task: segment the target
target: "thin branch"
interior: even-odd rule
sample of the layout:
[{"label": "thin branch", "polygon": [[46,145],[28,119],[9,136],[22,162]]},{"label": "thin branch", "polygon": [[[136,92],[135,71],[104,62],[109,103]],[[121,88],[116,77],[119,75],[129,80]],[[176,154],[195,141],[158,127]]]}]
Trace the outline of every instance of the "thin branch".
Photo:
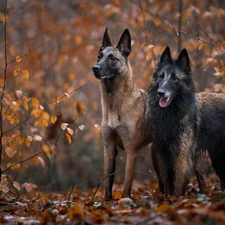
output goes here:
[{"label": "thin branch", "polygon": [[[37,50],[46,44],[50,42],[51,41],[46,41],[44,42],[35,48],[31,49],[28,47],[29,51],[26,53],[20,56],[22,58],[29,55],[30,53]],[[7,63],[8,64],[12,64],[10,63],[16,62],[16,59],[13,59],[13,60]]]},{"label": "thin branch", "polygon": [[3,82],[2,93],[0,99],[0,178],[1,180],[2,170],[1,168],[2,164],[2,158],[3,140],[3,133],[4,135],[3,126],[3,100],[5,93],[6,86],[7,70],[7,50],[7,33],[6,35],[7,27],[6,14],[7,4],[7,0],[5,0],[5,4],[3,12],[4,22],[3,31],[5,32],[3,33],[4,39],[4,58],[5,62],[4,75]]},{"label": "thin branch", "polygon": [[101,182],[98,182],[96,189],[94,193],[91,198],[90,203],[93,203],[93,200],[99,188],[102,183],[106,178],[115,174],[115,171],[114,173],[108,174],[101,180],[99,181]]},{"label": "thin branch", "polygon": [[75,181],[72,181],[72,187],[70,192],[68,198],[67,204],[69,204],[70,198],[72,193],[74,189],[79,187],[80,186],[81,186],[89,181],[93,179],[94,178],[91,178],[87,180],[75,186],[74,187]]},{"label": "thin branch", "polygon": [[[64,95],[57,98],[58,99],[54,99],[54,100],[49,102],[44,105],[44,109],[45,108],[49,105],[58,101],[68,96],[65,95],[64,93]],[[86,84],[84,85],[79,87],[68,93],[70,96],[72,94],[78,90],[86,86]]]},{"label": "thin branch", "polygon": [[[179,13],[178,24],[178,30],[181,30],[182,28],[182,20],[183,8],[183,4],[182,0],[178,0]],[[178,41],[177,52],[180,52],[181,51],[182,41],[182,37],[179,33],[179,32],[177,33],[178,37]]]},{"label": "thin branch", "polygon": [[[55,145],[56,147],[59,143],[60,145],[60,142],[58,142],[60,137],[61,137],[61,136],[63,132],[63,130],[60,130],[60,132],[55,141]],[[65,141],[64,140],[64,142],[65,142]]]},{"label": "thin branch", "polygon": [[4,170],[1,172],[4,173],[14,166],[21,163],[25,162],[29,160],[42,153],[43,153],[43,151],[39,151],[41,152],[38,152],[31,156],[23,160],[17,161],[19,162],[14,163]]},{"label": "thin branch", "polygon": [[68,198],[67,204],[69,204],[70,198],[72,193],[74,189],[74,187],[75,181],[72,181],[72,187],[70,192]]},{"label": "thin branch", "polygon": [[[139,7],[142,15],[143,17],[143,19],[144,23],[143,21],[144,26],[142,27],[141,28],[145,36],[145,40],[147,44],[151,44],[152,42],[149,37],[148,32],[146,26],[146,18],[144,9],[142,5],[141,0],[138,0]],[[155,65],[157,64],[156,57],[153,50],[151,48],[150,50],[152,54],[153,59],[155,63]],[[148,68],[150,68],[148,64],[146,64]]]},{"label": "thin branch", "polygon": [[199,25],[198,24],[198,28],[203,31],[206,36],[210,39],[210,43],[212,41],[214,41],[203,28]]},{"label": "thin branch", "polygon": [[[180,29],[176,29],[175,26],[165,18],[164,18],[166,22],[167,20],[170,25],[171,26],[169,26],[159,20],[157,20],[161,25],[168,29],[174,30],[177,34],[177,32],[183,34],[188,37],[194,39],[198,40],[199,41],[213,46],[216,47],[220,44],[220,41],[217,42],[212,39],[209,41],[203,39],[199,37],[199,34],[197,37],[193,35],[187,33],[189,32],[181,30]],[[209,37],[208,34],[207,36]]]},{"label": "thin branch", "polygon": [[22,125],[26,122],[31,118],[35,116],[32,115],[27,118],[22,122],[16,125],[5,131],[4,130],[4,134],[8,133],[9,132]]},{"label": "thin branch", "polygon": [[[11,131],[20,126],[26,122],[33,117],[34,117],[34,115],[30,115],[32,116],[27,117],[24,121],[18,124],[3,132],[3,134],[5,134]],[[49,102],[42,107],[46,108],[51,104],[57,102],[57,101],[62,99],[66,97],[66,95],[62,95],[64,96],[61,96],[58,98],[54,100]],[[77,91],[79,89],[85,86],[86,86],[86,84],[82,86],[75,89],[69,93],[70,95]]]},{"label": "thin branch", "polygon": [[[199,34],[197,37],[188,33],[188,32],[178,28],[178,29],[170,22],[165,18],[163,19],[169,23],[169,25],[166,24],[161,21],[160,19],[156,18],[148,13],[148,17],[151,21],[155,21],[167,29],[169,29],[175,31],[177,36],[177,33],[182,34],[192,39],[195,39],[206,44],[212,45],[212,46],[216,47],[220,45],[221,43],[221,41],[214,41],[199,25],[199,27],[205,34],[206,36],[210,38],[210,41],[204,40],[204,39],[199,37]],[[143,12],[143,8],[141,4],[140,0],[138,0],[140,10]],[[147,19],[146,18],[146,16],[144,14],[143,20]]]},{"label": "thin branch", "polygon": [[44,7],[40,7],[36,8],[33,8],[22,12],[14,15],[10,17],[7,18],[7,20],[11,20],[24,14],[28,12],[31,12],[39,10],[43,8]]}]

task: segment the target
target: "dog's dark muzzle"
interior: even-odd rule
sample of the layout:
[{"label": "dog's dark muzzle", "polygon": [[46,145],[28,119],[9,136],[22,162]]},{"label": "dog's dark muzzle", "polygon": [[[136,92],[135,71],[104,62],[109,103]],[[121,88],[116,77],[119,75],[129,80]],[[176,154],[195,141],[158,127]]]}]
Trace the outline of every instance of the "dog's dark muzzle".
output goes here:
[{"label": "dog's dark muzzle", "polygon": [[96,65],[92,67],[93,72],[96,78],[100,78],[101,77],[99,71],[100,73],[101,66],[97,64]]}]

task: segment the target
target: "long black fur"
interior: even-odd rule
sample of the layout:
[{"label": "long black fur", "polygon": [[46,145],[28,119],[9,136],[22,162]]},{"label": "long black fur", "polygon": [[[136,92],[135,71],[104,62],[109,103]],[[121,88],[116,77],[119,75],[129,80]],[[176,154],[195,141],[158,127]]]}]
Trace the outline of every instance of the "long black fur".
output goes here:
[{"label": "long black fur", "polygon": [[[185,192],[191,176],[194,171],[200,181],[200,192],[204,191],[203,177],[202,176],[201,171],[196,170],[197,157],[196,150],[197,145],[195,137],[198,135],[198,105],[195,99],[195,89],[191,74],[191,69],[188,55],[185,49],[182,50],[177,60],[172,60],[170,53],[170,49],[167,47],[162,55],[156,70],[153,76],[153,80],[148,93],[149,115],[149,122],[153,136],[152,155],[153,165],[157,174],[159,182],[159,190],[167,195],[168,194],[183,195]],[[166,95],[167,92],[172,95],[172,99],[169,105],[163,108],[160,106],[159,101],[162,96]]]},{"label": "long black fur", "polygon": [[216,173],[219,177],[221,182],[221,189],[225,191],[225,95],[223,94],[210,93],[204,92],[196,94],[196,98],[199,104],[200,114],[201,121],[200,124],[198,139],[198,151],[202,150],[204,151],[208,150],[212,163],[214,169]]}]

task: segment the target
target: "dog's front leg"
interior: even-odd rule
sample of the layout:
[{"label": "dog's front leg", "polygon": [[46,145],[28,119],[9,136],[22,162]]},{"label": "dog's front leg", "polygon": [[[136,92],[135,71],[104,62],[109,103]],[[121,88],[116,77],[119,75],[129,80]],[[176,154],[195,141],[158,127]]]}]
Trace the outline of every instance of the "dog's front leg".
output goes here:
[{"label": "dog's front leg", "polygon": [[124,186],[122,197],[124,198],[126,197],[130,197],[132,181],[133,176],[135,168],[135,165],[137,157],[137,153],[133,151],[131,152],[127,151],[126,153],[127,157],[126,162],[125,177]]},{"label": "dog's front leg", "polygon": [[114,177],[115,170],[115,166],[117,151],[117,146],[113,143],[109,144],[106,144],[104,150],[104,171],[106,179],[105,182],[105,200],[111,200],[112,198],[112,189]]},{"label": "dog's front leg", "polygon": [[174,191],[174,195],[176,196],[180,196],[185,194],[187,187],[191,177],[192,172],[194,167],[193,162],[190,162],[190,158],[184,157],[180,154],[180,155],[177,159],[174,165],[175,174],[174,185],[175,190]]},{"label": "dog's front leg", "polygon": [[[163,161],[163,156],[160,154],[158,149],[153,145],[152,148],[152,161],[153,167],[156,173],[158,180],[158,189],[161,193],[165,194],[165,184],[166,170],[165,166],[166,164],[164,159]],[[167,190],[166,188],[166,192],[168,192]]]},{"label": "dog's front leg", "polygon": [[196,176],[198,182],[199,190],[200,193],[205,193],[205,184],[203,174],[199,165],[199,160],[197,159],[195,159],[194,172]]}]

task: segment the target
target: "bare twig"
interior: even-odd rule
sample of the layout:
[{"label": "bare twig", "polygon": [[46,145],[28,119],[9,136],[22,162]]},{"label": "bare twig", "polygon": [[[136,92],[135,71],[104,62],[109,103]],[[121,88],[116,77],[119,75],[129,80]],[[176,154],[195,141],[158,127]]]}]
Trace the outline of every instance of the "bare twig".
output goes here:
[{"label": "bare twig", "polygon": [[0,178],[1,180],[2,170],[1,168],[2,164],[2,156],[3,142],[2,144],[3,138],[3,134],[4,136],[3,129],[3,100],[5,93],[6,84],[7,72],[7,37],[6,30],[7,32],[7,20],[6,22],[7,16],[6,10],[7,6],[7,0],[5,0],[5,3],[3,11],[4,23],[3,28],[4,34],[3,32],[4,40],[4,58],[5,62],[4,73],[3,85],[2,89],[2,93],[0,97]]},{"label": "bare twig", "polygon": [[[28,48],[29,50],[24,54],[20,56],[22,58],[29,55],[30,53],[37,50],[46,44],[50,42],[51,41],[46,41],[42,43],[38,46],[32,49]],[[16,59],[13,59],[13,60],[7,63],[8,64],[12,64],[10,63],[16,62]]]},{"label": "bare twig", "polygon": [[115,174],[115,171],[114,173],[108,174],[101,180],[98,182],[96,189],[94,193],[91,198],[90,202],[93,203],[93,200],[99,188],[102,183],[106,178]]},{"label": "bare twig", "polygon": [[[178,0],[179,13],[178,26],[178,30],[181,30],[182,28],[182,20],[183,8],[183,4],[182,0]],[[180,52],[181,51],[182,41],[182,37],[179,33],[179,32],[177,33],[178,37],[178,43],[177,52]]]},{"label": "bare twig", "polygon": [[87,182],[93,179],[94,178],[91,178],[87,180],[75,186],[74,187],[75,181],[72,181],[72,187],[68,197],[67,205],[68,204],[70,203],[70,198],[72,193],[74,189],[79,187],[80,186],[81,186]]},{"label": "bare twig", "polygon": [[209,41],[203,39],[198,36],[200,35],[196,36],[190,34],[186,31],[180,30],[181,29],[176,29],[174,25],[165,18],[164,18],[166,22],[167,20],[170,25],[169,26],[159,20],[157,20],[161,25],[168,29],[174,30],[177,34],[178,31],[179,34],[183,34],[188,37],[194,39],[198,40],[199,41],[213,46],[216,47],[219,45],[220,45],[221,42],[219,41],[217,42],[212,39]]},{"label": "bare twig", "polygon": [[[216,47],[220,45],[221,45],[221,41],[216,41],[212,39],[202,27],[198,26],[210,40],[211,41],[208,41],[204,39],[199,37],[199,35],[197,36],[192,35],[188,33],[189,32],[182,30],[178,24],[178,28],[175,27],[172,23],[167,20],[167,18],[164,18],[164,21],[169,23],[169,25],[165,23],[161,20],[157,18],[153,15],[150,15],[149,11],[147,16],[149,20],[157,22],[159,24],[167,29],[173,30],[176,34],[176,35],[179,34],[179,35],[182,34],[192,39],[194,39],[206,44],[208,44],[212,46]],[[140,9],[141,10],[143,15],[143,19],[144,21],[146,20],[146,16],[142,6],[140,0],[138,0],[138,5]]]},{"label": "bare twig", "polygon": [[214,41],[203,28],[199,25],[198,24],[199,29],[204,32],[204,34],[210,39],[210,43],[212,41]]},{"label": "bare twig", "polygon": [[70,192],[68,198],[67,204],[69,204],[71,195],[74,189],[74,185],[75,181],[72,181],[72,187]]},{"label": "bare twig", "polygon": [[40,7],[36,8],[33,8],[22,12],[14,15],[12,16],[7,18],[7,20],[10,20],[15,19],[15,18],[20,16],[28,12],[31,12],[39,10],[43,8],[44,7]]},{"label": "bare twig", "polygon": [[[145,40],[147,44],[151,44],[152,42],[149,37],[148,32],[146,26],[146,18],[144,9],[140,0],[138,0],[138,4],[141,11],[142,17],[143,15],[143,19],[144,23],[143,21],[144,26],[142,27],[141,28],[143,32],[145,35]],[[156,64],[156,58],[153,50],[151,48],[150,50],[152,54],[153,59],[155,63],[156,66],[157,62]],[[146,66],[149,67],[149,65]]]},{"label": "bare twig", "polygon": [[23,160],[17,161],[19,162],[14,163],[8,167],[4,170],[1,172],[4,173],[14,166],[18,164],[20,164],[29,160],[42,153],[44,152],[42,151],[40,151],[31,156]]},{"label": "bare twig", "polygon": [[[25,123],[30,119],[35,116],[33,115],[31,115],[28,117],[22,122],[18,124],[3,132],[3,134],[5,134],[11,131]],[[47,103],[42,107],[47,108],[49,105],[54,103],[66,97],[66,95],[62,95],[64,96],[60,96],[59,98],[55,99],[54,100]],[[78,90],[79,89],[87,85],[82,85],[84,86],[79,87],[68,93],[69,94],[71,95],[72,94]]]},{"label": "bare twig", "polygon": [[[54,99],[54,100],[49,102],[44,105],[44,109],[45,108],[51,104],[52,104],[68,96],[65,95],[64,93],[64,95],[57,98],[58,99]],[[74,90],[68,93],[70,95],[77,91],[78,90],[86,86],[86,84],[84,85],[79,87],[74,89]]]}]

